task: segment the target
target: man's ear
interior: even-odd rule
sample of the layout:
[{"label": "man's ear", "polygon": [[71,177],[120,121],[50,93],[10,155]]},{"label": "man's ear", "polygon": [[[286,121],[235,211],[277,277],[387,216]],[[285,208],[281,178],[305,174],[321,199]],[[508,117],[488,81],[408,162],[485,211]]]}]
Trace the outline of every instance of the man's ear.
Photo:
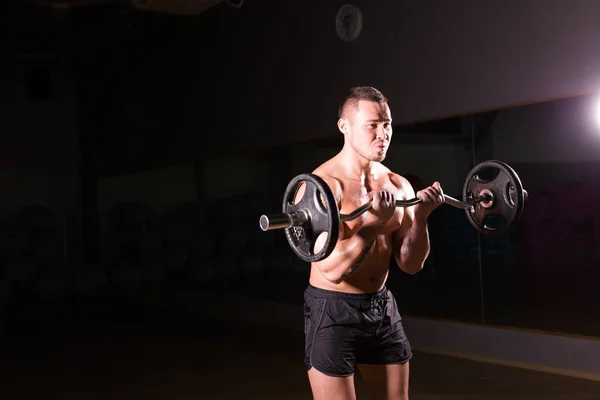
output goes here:
[{"label": "man's ear", "polygon": [[346,134],[348,131],[348,122],[345,118],[341,117],[342,118],[339,118],[337,123],[338,127],[338,128],[342,134]]}]

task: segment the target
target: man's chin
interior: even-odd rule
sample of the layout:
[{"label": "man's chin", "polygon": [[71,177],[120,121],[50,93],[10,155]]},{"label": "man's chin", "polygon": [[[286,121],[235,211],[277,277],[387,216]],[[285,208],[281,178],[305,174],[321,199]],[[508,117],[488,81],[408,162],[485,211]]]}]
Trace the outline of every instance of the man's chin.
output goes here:
[{"label": "man's chin", "polygon": [[376,162],[382,162],[386,157],[386,153],[384,152],[380,153],[372,154],[371,161]]}]

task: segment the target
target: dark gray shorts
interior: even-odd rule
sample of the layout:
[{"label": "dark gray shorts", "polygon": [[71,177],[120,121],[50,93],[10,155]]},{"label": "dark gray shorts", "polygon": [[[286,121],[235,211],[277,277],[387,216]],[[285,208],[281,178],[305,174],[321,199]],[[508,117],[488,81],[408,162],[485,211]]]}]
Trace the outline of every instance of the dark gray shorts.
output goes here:
[{"label": "dark gray shorts", "polygon": [[401,317],[393,294],[385,287],[377,293],[361,294],[352,294],[320,289],[309,285],[305,291],[304,302],[305,364],[308,370],[313,367],[324,374],[332,376],[348,376],[354,374],[358,364],[401,364],[409,361],[412,356],[411,347],[403,329]]}]

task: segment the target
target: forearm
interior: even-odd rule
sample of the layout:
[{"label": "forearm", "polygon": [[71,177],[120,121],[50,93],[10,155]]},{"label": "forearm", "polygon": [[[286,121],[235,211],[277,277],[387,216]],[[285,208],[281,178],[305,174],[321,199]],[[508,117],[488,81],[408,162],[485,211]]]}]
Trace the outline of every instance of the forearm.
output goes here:
[{"label": "forearm", "polygon": [[363,228],[349,236],[339,241],[331,255],[324,260],[315,264],[327,280],[333,283],[338,284],[355,274],[362,266],[367,255],[375,243],[377,235],[375,229],[371,228]]},{"label": "forearm", "polygon": [[400,249],[396,251],[396,259],[400,268],[404,271],[411,274],[417,273],[422,269],[423,265],[429,254],[430,250],[430,245],[428,229],[426,220],[416,220],[415,218],[409,231],[403,239]]}]

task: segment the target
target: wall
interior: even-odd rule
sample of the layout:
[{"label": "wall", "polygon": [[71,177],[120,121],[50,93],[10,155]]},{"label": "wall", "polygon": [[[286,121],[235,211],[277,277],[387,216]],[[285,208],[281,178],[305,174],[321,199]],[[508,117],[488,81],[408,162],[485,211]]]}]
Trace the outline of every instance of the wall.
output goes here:
[{"label": "wall", "polygon": [[[144,108],[144,116],[122,131],[111,128],[115,145],[107,144],[102,151],[116,160],[129,156],[128,144],[119,139],[123,135],[140,137],[130,142],[143,143],[143,154],[166,158],[192,160],[202,146],[213,153],[273,146],[312,139],[333,137],[338,134],[330,121],[335,119],[337,103],[350,86],[364,84],[377,86],[389,96],[396,123],[404,123],[595,91],[600,83],[600,61],[592,50],[600,35],[597,19],[600,4],[593,0],[579,0],[576,7],[561,0],[532,0],[509,3],[501,1],[484,2],[469,0],[457,3],[438,0],[411,2],[361,0],[354,2],[364,12],[364,32],[355,42],[342,42],[335,35],[335,16],[341,1],[280,1],[247,2],[239,10],[222,3],[196,18],[182,20],[188,31],[166,51],[150,60],[143,67],[130,65],[129,61],[114,62],[121,72],[107,76],[125,87],[140,79],[145,82],[137,107]],[[122,100],[123,94],[117,94],[107,101],[107,106]]]},{"label": "wall", "polygon": [[201,181],[204,187],[204,195],[207,200],[216,200],[239,195],[255,190],[260,190],[268,187],[269,183],[269,170],[277,167],[270,164],[262,153],[244,153],[231,156],[212,159],[198,162],[202,165],[203,163]]},{"label": "wall", "polygon": [[115,203],[140,201],[146,203],[151,211],[160,217],[164,211],[184,203],[196,201],[198,197],[194,167],[183,165],[108,178],[100,179],[98,185],[99,214],[101,225],[101,236],[105,242],[109,237],[109,223],[111,216],[111,212]]},{"label": "wall", "polygon": [[78,124],[76,115],[74,90],[68,72],[57,68],[51,68],[51,97],[33,101],[29,96],[27,84],[24,77],[24,69],[18,66],[4,65],[0,71],[0,96],[4,97],[2,118],[3,144],[0,150],[0,185],[3,189],[0,204],[0,220],[5,218],[22,206],[38,204],[50,208],[58,215],[60,224],[67,223],[71,240],[77,240],[79,236],[80,216],[80,185],[78,172],[80,159],[78,144]]}]

